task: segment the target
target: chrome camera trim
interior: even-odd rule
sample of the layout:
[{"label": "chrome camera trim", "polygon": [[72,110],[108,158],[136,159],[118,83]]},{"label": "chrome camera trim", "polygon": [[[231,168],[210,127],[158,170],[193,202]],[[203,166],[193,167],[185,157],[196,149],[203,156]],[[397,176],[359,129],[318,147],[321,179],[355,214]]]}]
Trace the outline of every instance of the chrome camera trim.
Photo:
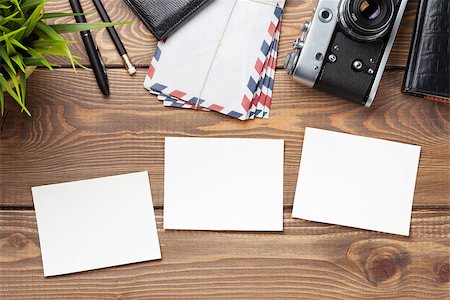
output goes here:
[{"label": "chrome camera trim", "polygon": [[370,107],[372,104],[376,95],[384,70],[396,36],[407,4],[408,0],[402,0],[395,21],[383,55],[381,60],[371,89],[367,100],[364,107]]},{"label": "chrome camera trim", "polygon": [[[325,56],[337,22],[338,6],[339,0],[320,0],[315,10],[313,18],[310,24],[306,38],[308,40],[302,48],[293,73],[293,78],[302,84],[311,88],[313,87],[320,72],[324,60],[315,60],[316,53],[321,53],[323,57]],[[325,22],[321,21],[318,14],[324,10],[329,10],[332,14],[330,19]],[[308,35],[314,37],[314,39],[308,39]]]}]

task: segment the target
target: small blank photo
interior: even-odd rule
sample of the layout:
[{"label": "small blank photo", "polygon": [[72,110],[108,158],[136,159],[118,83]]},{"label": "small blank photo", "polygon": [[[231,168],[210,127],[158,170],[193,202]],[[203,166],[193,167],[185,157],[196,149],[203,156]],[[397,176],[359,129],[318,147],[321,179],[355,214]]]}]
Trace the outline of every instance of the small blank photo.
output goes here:
[{"label": "small blank photo", "polygon": [[148,176],[147,171],[128,174],[64,183],[33,187],[32,191],[38,228],[44,273],[44,277],[108,267],[151,260],[160,259],[161,255]]},{"label": "small blank photo", "polygon": [[420,147],[418,146],[389,141],[306,127],[292,216],[308,220],[347,226],[408,236],[409,232],[412,206],[420,153]]},{"label": "small blank photo", "polygon": [[268,231],[283,231],[283,174],[284,140],[220,138],[184,138],[168,137],[165,141],[164,229],[207,230]]}]

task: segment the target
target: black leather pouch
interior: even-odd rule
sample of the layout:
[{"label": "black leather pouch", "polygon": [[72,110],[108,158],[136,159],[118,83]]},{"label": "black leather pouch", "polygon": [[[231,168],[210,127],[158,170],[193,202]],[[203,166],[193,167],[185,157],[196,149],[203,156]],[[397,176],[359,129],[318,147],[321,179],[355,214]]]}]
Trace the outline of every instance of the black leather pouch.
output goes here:
[{"label": "black leather pouch", "polygon": [[450,0],[421,0],[419,6],[413,38],[403,85],[403,92],[431,100],[440,101],[450,103],[450,79],[449,75],[450,51],[450,42],[449,38],[450,26]]},{"label": "black leather pouch", "polygon": [[173,31],[185,22],[197,12],[198,12],[200,8],[211,0],[124,0],[127,4],[158,40],[163,40],[169,36]]}]

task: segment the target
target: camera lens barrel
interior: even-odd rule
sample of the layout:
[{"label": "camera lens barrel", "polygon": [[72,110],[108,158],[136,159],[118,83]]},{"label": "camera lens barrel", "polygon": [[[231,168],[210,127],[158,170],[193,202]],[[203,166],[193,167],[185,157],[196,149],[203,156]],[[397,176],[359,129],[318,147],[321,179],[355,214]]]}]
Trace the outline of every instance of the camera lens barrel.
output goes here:
[{"label": "camera lens barrel", "polygon": [[339,4],[338,17],[339,23],[347,34],[356,39],[362,41],[372,41],[381,37],[386,33],[393,18],[395,8],[393,0],[341,0]]}]

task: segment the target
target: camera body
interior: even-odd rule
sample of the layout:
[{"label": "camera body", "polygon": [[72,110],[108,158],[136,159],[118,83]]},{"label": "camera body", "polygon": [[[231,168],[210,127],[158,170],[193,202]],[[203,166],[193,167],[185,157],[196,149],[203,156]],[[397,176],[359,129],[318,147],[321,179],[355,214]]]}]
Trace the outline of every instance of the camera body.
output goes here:
[{"label": "camera body", "polygon": [[314,16],[310,22],[305,22],[301,35],[294,43],[294,50],[285,58],[285,69],[297,81],[309,87],[315,88],[370,108],[373,101],[406,6],[407,0],[319,0],[314,12]]}]

